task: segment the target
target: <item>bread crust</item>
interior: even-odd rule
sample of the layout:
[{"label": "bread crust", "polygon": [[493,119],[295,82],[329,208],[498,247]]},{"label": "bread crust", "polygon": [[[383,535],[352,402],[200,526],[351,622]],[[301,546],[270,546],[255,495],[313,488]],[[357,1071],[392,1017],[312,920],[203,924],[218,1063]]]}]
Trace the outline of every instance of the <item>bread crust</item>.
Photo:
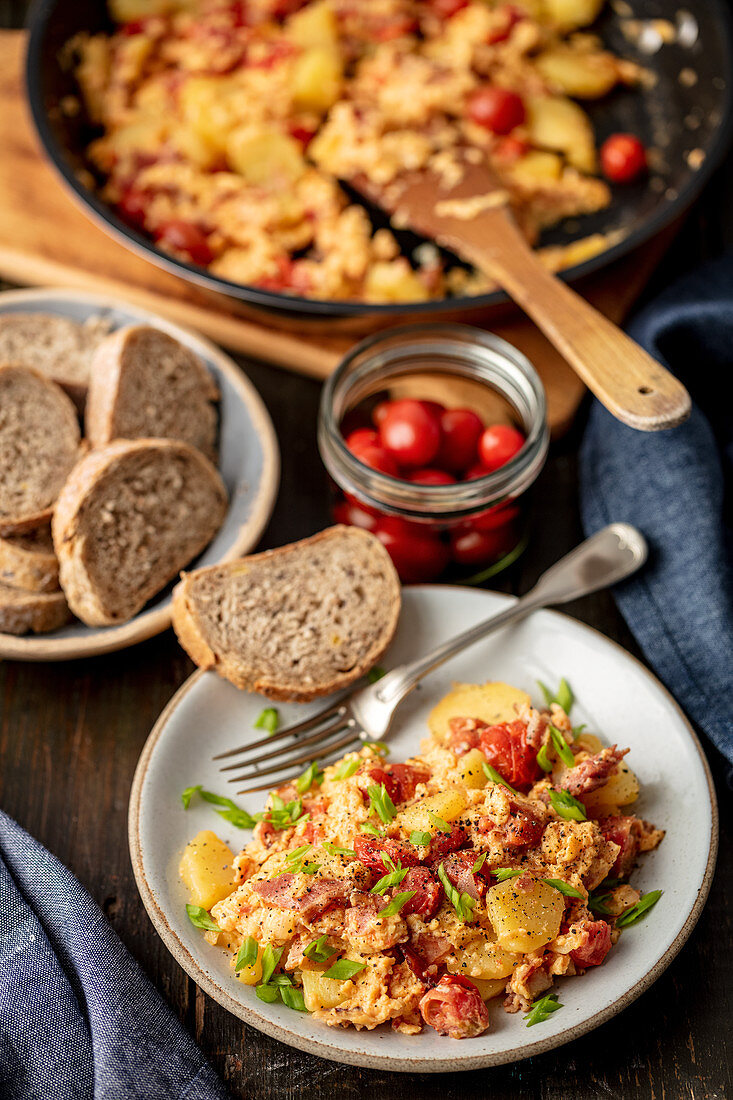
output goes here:
[{"label": "bread crust", "polygon": [[[390,558],[383,546],[372,534],[359,528],[337,525],[299,541],[225,564],[206,567],[191,573],[182,573],[182,579],[173,591],[172,610],[172,624],[180,643],[197,666],[203,669],[212,669],[240,689],[259,694],[277,702],[308,702],[334,693],[350,685],[364,675],[380,660],[394,637],[401,608],[401,592],[400,583]],[[347,672],[324,683],[297,690],[262,675],[256,670],[246,668],[227,654],[217,654],[210,645],[191,590],[194,580],[208,573],[224,570],[235,572],[245,562],[276,562],[280,558],[302,548],[343,536],[346,531],[350,537],[368,540],[383,557],[385,575],[392,581],[393,595],[386,609],[386,620],[379,639],[365,651],[358,663]]]},{"label": "bread crust", "polygon": [[[83,414],[87,391],[89,365],[95,344],[102,340],[108,329],[108,324],[99,317],[84,325],[62,316],[30,312],[18,312],[0,317],[0,357],[29,367],[60,386],[70,398],[79,413]],[[33,347],[35,353],[27,359],[23,353],[23,345]],[[45,340],[41,339],[39,352],[39,332],[45,333]],[[13,349],[13,355],[8,354],[9,347]],[[73,364],[69,370],[69,361]]]},{"label": "bread crust", "polygon": [[[202,401],[213,403],[219,400],[219,391],[209,372],[194,353],[163,331],[147,325],[130,325],[118,330],[103,341],[98,347],[92,359],[85,415],[85,429],[87,437],[94,447],[102,446],[114,439],[127,437],[119,422],[124,415],[121,409],[121,390],[124,374],[129,362],[127,357],[136,353],[134,345],[149,332],[167,341],[191,358],[190,369],[196,372]],[[216,461],[215,430],[206,445],[198,447],[212,461]],[[169,438],[182,438],[177,435]]]},{"label": "bread crust", "polygon": [[206,547],[224,520],[228,503],[226,489],[217,470],[200,451],[183,442],[156,438],[133,440],[117,440],[91,452],[74,467],[57,501],[52,523],[52,534],[55,551],[59,561],[60,582],[72,611],[86,624],[92,626],[112,625],[129,620],[175,576],[176,570],[148,592],[141,604],[122,617],[113,613],[106,607],[102,593],[96,588],[85,561],[85,540],[94,538],[94,532],[82,530],[84,505],[104,475],[111,471],[119,460],[154,448],[164,454],[183,454],[199,465],[210,480],[213,491],[211,530],[189,557],[194,557]]},{"label": "bread crust", "polygon": [[69,607],[63,593],[33,593],[12,588],[0,583],[0,632],[19,636],[28,633],[38,634],[51,632],[65,625],[72,617]]},{"label": "bread crust", "polygon": [[46,537],[37,540],[14,537],[6,538],[0,537],[0,582],[10,587],[38,593],[47,593],[59,591],[59,570],[58,561],[52,547],[49,530]]}]

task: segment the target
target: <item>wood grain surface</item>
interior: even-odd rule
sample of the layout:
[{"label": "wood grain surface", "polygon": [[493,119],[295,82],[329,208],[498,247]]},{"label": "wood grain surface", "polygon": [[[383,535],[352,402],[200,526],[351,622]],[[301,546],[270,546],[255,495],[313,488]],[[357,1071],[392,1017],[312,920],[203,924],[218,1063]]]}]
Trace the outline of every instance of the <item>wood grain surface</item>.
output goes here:
[{"label": "wood grain surface", "polygon": [[[273,320],[262,321],[236,314],[226,299],[185,282],[155,266],[110,237],[81,210],[44,157],[32,127],[23,92],[23,57],[25,42],[23,34],[0,30],[0,245],[0,276],[17,283],[64,286],[119,296],[200,331],[229,348],[258,357],[298,373],[324,378],[333,370],[345,350],[359,337],[352,331],[339,333],[339,322],[320,322],[317,334],[307,322],[290,322],[288,331],[275,327]],[[584,384],[546,338],[516,311],[490,327],[493,331],[521,349],[538,368],[547,391],[549,425],[556,436],[567,430],[585,393]],[[652,243],[585,282],[583,291],[601,312],[619,323],[638,297],[667,248],[674,226]],[[472,324],[481,324],[481,314],[471,315]]]},{"label": "wood grain surface", "polygon": [[[721,843],[718,870],[704,914],[683,951],[657,983],[625,1012],[593,1033],[565,1047],[526,1062],[462,1075],[412,1077],[345,1067],[291,1050],[243,1025],[205,997],[174,962],[151,926],[135,888],[127,851],[126,814],[129,789],[137,757],[160,711],[192,668],[169,631],[135,649],[104,658],[46,667],[8,662],[0,663],[0,805],[68,865],[102,906],[112,924],[226,1082],[233,1100],[357,1100],[527,1100],[722,1100],[733,1095],[733,904],[733,817],[726,765],[711,746],[706,745],[718,788],[721,816]],[[285,460],[278,506],[261,544],[263,549],[315,532],[328,522],[327,482],[314,444],[319,385],[315,382],[242,357],[241,361],[272,414]],[[535,535],[527,553],[503,584],[503,589],[523,593],[542,570],[581,538],[577,501],[577,455],[583,422],[553,448],[534,497]],[[733,158],[715,176],[654,281],[655,288],[733,243],[733,215],[729,198],[733,184]],[[568,611],[639,654],[609,594],[600,594],[569,606]],[[18,25],[26,6],[23,2],[0,0],[0,25]]]}]

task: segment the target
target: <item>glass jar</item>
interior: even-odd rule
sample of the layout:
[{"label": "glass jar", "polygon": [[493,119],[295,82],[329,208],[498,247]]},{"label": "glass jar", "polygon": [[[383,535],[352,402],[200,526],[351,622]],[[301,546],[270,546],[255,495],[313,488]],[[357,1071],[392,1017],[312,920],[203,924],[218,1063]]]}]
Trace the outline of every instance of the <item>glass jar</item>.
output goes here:
[{"label": "glass jar", "polygon": [[[318,443],[321,456],[335,486],[334,519],[372,529],[389,550],[404,582],[415,582],[441,579],[480,583],[510,565],[521,553],[527,542],[526,494],[543,467],[549,444],[544,388],[536,371],[523,354],[496,335],[466,325],[436,324],[394,328],[361,341],[346,356],[324,386],[319,413]],[[503,465],[489,473],[448,484],[421,484],[385,473],[362,462],[346,445],[345,436],[359,427],[373,426],[371,416],[379,402],[407,397],[449,408],[470,408],[488,423],[512,424],[526,436],[520,450]]]}]

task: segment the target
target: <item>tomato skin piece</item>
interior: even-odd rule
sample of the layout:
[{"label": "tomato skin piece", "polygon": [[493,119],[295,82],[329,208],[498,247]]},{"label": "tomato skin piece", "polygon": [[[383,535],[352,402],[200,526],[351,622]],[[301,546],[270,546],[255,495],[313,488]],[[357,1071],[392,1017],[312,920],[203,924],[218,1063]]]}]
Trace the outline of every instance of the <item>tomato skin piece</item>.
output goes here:
[{"label": "tomato skin piece", "polygon": [[390,838],[384,839],[360,834],[355,837],[352,845],[358,859],[365,867],[382,875],[389,871],[389,867],[384,861],[385,854],[395,863],[400,862],[403,867],[416,866],[420,863],[415,847],[408,843]]},{"label": "tomato skin piece", "polygon": [[415,913],[425,921],[432,919],[441,904],[444,892],[441,884],[427,867],[421,866],[410,869],[400,885],[396,888],[398,892],[409,891],[415,891],[413,898],[409,899],[400,911],[402,917]]},{"label": "tomato skin piece", "polygon": [[155,236],[156,243],[163,244],[173,249],[177,252],[185,254],[193,264],[204,266],[210,263],[214,257],[214,253],[210,247],[205,233],[197,225],[178,219],[169,221],[160,227]]},{"label": "tomato skin piece", "polygon": [[526,113],[523,101],[520,96],[510,90],[493,85],[484,85],[473,92],[469,98],[466,110],[471,121],[498,135],[506,135],[525,121]]},{"label": "tomato skin piece", "polygon": [[418,583],[433,580],[443,572],[449,560],[449,551],[447,546],[427,529],[424,535],[419,531],[417,524],[410,524],[396,517],[385,517],[377,522],[375,533],[389,553],[400,577],[405,583]]},{"label": "tomato skin piece", "polygon": [[397,797],[396,801],[403,802],[411,800],[414,796],[417,785],[426,782],[430,774],[427,769],[412,765],[401,763],[397,763],[389,766],[390,775],[397,786]]},{"label": "tomato skin piece", "polygon": [[126,222],[136,228],[144,228],[146,211],[149,204],[149,196],[142,190],[132,186],[123,192],[117,205],[118,210]]},{"label": "tomato skin piece", "polygon": [[446,409],[440,419],[442,437],[439,451],[436,457],[436,465],[453,473],[460,473],[476,463],[478,452],[478,441],[484,429],[484,425],[481,419],[473,410],[462,408]]},{"label": "tomato skin piece", "polygon": [[410,399],[392,402],[379,427],[380,444],[389,451],[400,466],[409,467],[421,467],[429,465],[439,449],[441,436],[439,420],[422,402]]},{"label": "tomato skin piece", "polygon": [[452,475],[443,470],[427,467],[412,472],[407,476],[407,480],[413,483],[431,486],[455,484],[456,480]]},{"label": "tomato skin piece", "polygon": [[520,720],[494,725],[480,731],[479,744],[488,761],[512,787],[529,787],[541,773],[536,758],[536,750],[526,743],[527,728],[525,723]]},{"label": "tomato skin piece", "polygon": [[529,151],[529,142],[511,134],[503,137],[498,142],[494,151],[495,157],[504,165],[512,165]]},{"label": "tomato skin piece", "polygon": [[462,827],[453,825],[449,834],[440,832],[433,835],[430,842],[428,859],[434,865],[446,855],[456,851],[469,843],[468,835]]},{"label": "tomato skin piece", "polygon": [[351,500],[344,500],[338,502],[333,508],[333,515],[335,523],[358,527],[373,532],[376,526],[376,517],[359,504]]},{"label": "tomato skin piece", "polygon": [[635,180],[647,170],[647,156],[645,148],[641,142],[635,135],[627,133],[614,133],[602,145],[600,151],[601,166],[604,174],[612,183],[629,183]]},{"label": "tomato skin piece", "polygon": [[504,465],[521,450],[525,442],[525,435],[512,425],[496,424],[488,427],[483,432],[478,444],[479,459],[484,468],[490,471],[498,469]]},{"label": "tomato skin piece", "polygon": [[361,447],[355,457],[364,464],[377,471],[395,477],[400,477],[399,468],[393,456],[384,447],[376,445]]}]

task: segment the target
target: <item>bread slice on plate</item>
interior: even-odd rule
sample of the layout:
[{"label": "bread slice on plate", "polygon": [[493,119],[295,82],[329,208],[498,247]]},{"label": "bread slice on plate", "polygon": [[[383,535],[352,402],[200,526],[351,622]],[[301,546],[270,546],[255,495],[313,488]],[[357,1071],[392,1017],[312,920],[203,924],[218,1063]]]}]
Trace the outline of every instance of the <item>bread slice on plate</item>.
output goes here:
[{"label": "bread slice on plate", "polygon": [[24,591],[6,585],[0,581],[0,633],[19,635],[30,633],[48,633],[65,625],[72,617],[63,592],[41,593]]},{"label": "bread slice on plate", "polygon": [[100,344],[93,356],[85,418],[86,435],[95,447],[117,438],[163,437],[182,440],[196,447],[213,461],[216,454],[218,388],[205,366],[193,352],[163,331],[147,325],[135,325],[119,330]]},{"label": "bread slice on plate", "polygon": [[4,538],[0,537],[0,583],[13,588],[23,589],[30,592],[46,593],[57,591],[59,587],[59,570],[49,526],[25,534]]},{"label": "bread slice on plate", "polygon": [[73,470],[58,499],[52,523],[53,540],[60,567],[60,582],[72,610],[87,626],[111,625],[128,621],[186,565],[206,547],[223,522],[227,509],[227,491],[216,469],[202,453],[185,443],[163,439],[118,440],[86,455]]},{"label": "bread slice on plate", "polygon": [[29,368],[11,365],[0,365],[0,536],[22,533],[43,525],[50,518],[54,503],[68,475],[78,458],[80,445],[80,429],[74,405],[60,387]]},{"label": "bread slice on plate", "polygon": [[109,325],[101,319],[92,319],[82,324],[65,317],[48,314],[13,312],[0,317],[0,362],[12,363],[30,367],[63,387],[74,402],[79,411],[83,411],[88,384],[91,359],[96,348],[109,332]]},{"label": "bread slice on plate", "polygon": [[175,588],[173,599],[173,626],[182,645],[200,668],[212,668],[238,687],[281,701],[308,701],[346,687],[368,671],[382,656],[395,633],[401,606],[401,586],[388,552],[372,534],[355,527],[337,526],[293,544],[187,574]]}]

